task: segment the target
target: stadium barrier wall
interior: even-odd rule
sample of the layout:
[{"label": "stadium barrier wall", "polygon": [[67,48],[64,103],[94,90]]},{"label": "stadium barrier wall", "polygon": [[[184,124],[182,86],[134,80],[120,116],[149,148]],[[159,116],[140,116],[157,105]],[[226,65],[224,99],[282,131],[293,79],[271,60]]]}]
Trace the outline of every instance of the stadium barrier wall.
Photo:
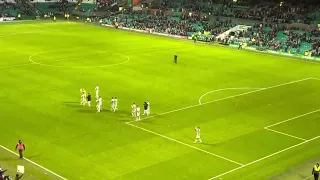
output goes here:
[{"label": "stadium barrier wall", "polygon": [[11,21],[15,20],[17,18],[13,17],[0,17],[0,22]]},{"label": "stadium barrier wall", "polygon": [[[293,54],[291,54],[283,52],[279,52],[271,50],[263,51],[259,51],[255,48],[251,47],[245,47],[242,49],[244,49],[261,52],[264,53],[280,55],[285,56],[291,57],[295,57],[305,59],[316,61],[319,61],[320,63],[320,58],[308,56]],[[174,35],[167,34],[154,32],[150,31],[137,29],[123,27],[119,27],[117,28],[121,29],[138,32],[153,34],[163,36],[176,38],[183,39],[193,39],[190,37],[186,37],[182,36]],[[100,24],[103,26],[111,27],[115,28],[114,27],[113,25],[105,24]],[[231,44],[229,46],[234,48],[238,48],[240,46]]]},{"label": "stadium barrier wall", "polygon": [[[281,52],[270,50],[264,51],[260,51],[255,48],[251,47],[245,47],[242,49],[247,49],[249,50],[261,52],[270,54],[283,55],[281,56],[295,57],[305,59],[316,61],[319,61],[320,63],[320,58],[308,56],[301,55],[295,54],[291,54],[283,52]],[[240,46],[231,44],[229,46],[234,48],[238,48]]]},{"label": "stadium barrier wall", "polygon": [[[167,34],[154,32],[151,30],[143,30],[131,28],[122,27],[118,27],[118,29],[122,29],[132,31],[146,33],[157,35],[162,36],[177,38],[182,39],[186,39],[188,38],[183,36],[173,35]],[[102,26],[113,27],[114,27],[113,25],[105,24],[101,24]]]}]

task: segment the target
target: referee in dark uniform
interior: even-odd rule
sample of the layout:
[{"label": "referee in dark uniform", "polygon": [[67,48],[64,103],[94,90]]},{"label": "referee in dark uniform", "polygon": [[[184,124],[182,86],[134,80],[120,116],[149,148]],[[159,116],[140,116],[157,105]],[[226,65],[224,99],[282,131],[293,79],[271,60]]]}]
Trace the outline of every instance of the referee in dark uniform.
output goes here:
[{"label": "referee in dark uniform", "polygon": [[175,53],[174,58],[174,63],[177,64],[178,57]]},{"label": "referee in dark uniform", "polygon": [[91,95],[92,94],[88,93],[87,98],[87,102],[89,107],[91,107]]},{"label": "referee in dark uniform", "polygon": [[148,112],[147,114],[148,106],[147,102],[144,102],[143,106],[144,104],[144,111],[143,115],[148,114]]},{"label": "referee in dark uniform", "polygon": [[319,179],[320,167],[318,162],[313,168],[312,171],[312,175],[314,176],[314,180],[318,180]]}]

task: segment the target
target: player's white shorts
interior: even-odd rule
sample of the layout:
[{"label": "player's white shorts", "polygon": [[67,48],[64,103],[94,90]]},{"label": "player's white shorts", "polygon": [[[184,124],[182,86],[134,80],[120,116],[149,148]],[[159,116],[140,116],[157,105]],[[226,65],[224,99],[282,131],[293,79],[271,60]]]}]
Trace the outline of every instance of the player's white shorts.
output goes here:
[{"label": "player's white shorts", "polygon": [[200,136],[198,135],[197,134],[196,139],[200,139]]},{"label": "player's white shorts", "polygon": [[137,116],[140,116],[140,113],[137,113]]}]

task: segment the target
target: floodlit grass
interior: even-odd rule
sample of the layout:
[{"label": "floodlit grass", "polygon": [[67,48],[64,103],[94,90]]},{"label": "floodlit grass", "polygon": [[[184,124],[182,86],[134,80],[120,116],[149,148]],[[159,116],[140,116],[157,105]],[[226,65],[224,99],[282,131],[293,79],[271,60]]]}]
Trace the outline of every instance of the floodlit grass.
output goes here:
[{"label": "floodlit grass", "polygon": [[[211,46],[184,41],[76,23],[59,22],[61,23],[48,23],[0,24],[0,77],[1,117],[0,121],[2,130],[0,144],[13,150],[18,139],[22,139],[26,145],[25,157],[70,180],[93,179],[201,179],[205,180],[244,165],[244,167],[222,176],[222,179],[268,179],[302,163],[317,158],[320,140],[316,139],[252,164],[251,162],[303,142],[299,139],[264,129],[264,127],[316,110],[320,108],[320,81],[316,79],[305,79],[320,77],[320,65],[309,62],[215,46]],[[319,136],[318,126],[320,113],[315,113],[274,126],[273,130],[308,140]],[[27,166],[25,180],[50,180],[59,178],[28,162],[17,160],[16,156],[0,148],[0,164],[4,168],[9,168],[12,176],[17,163]],[[103,99],[103,113],[96,114],[95,101],[92,108],[80,106],[80,88],[84,88],[93,95],[96,84],[100,85],[100,93]],[[125,124],[132,121],[130,105],[134,102],[141,106],[145,100],[149,100],[153,117],[137,122],[132,122],[132,126]],[[109,112],[109,100],[114,96],[119,98],[119,111],[115,113]],[[201,127],[203,144],[193,144],[196,125]],[[227,88],[249,88],[223,90],[209,93],[201,98],[202,105],[198,105],[200,97],[207,92]],[[173,63],[173,54],[179,55],[178,65]],[[301,175],[301,179],[311,175],[304,170]]]}]

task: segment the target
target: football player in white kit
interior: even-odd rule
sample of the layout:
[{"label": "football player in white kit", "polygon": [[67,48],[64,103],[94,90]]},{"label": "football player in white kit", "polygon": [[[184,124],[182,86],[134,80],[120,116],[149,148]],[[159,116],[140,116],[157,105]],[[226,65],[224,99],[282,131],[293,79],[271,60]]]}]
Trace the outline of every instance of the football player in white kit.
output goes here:
[{"label": "football player in white kit", "polygon": [[196,139],[194,143],[200,142],[201,144],[202,142],[200,136],[200,127],[196,127],[195,129],[196,133]]},{"label": "football player in white kit", "polygon": [[96,99],[100,98],[99,97],[99,86],[97,84],[95,88],[96,95]]},{"label": "football player in white kit", "polygon": [[117,106],[118,104],[118,100],[116,96],[114,99],[114,111],[118,110]]},{"label": "football player in white kit", "polygon": [[137,107],[135,103],[133,103],[131,107],[132,107],[132,117],[136,117],[136,109]]},{"label": "football player in white kit", "polygon": [[136,120],[139,121],[140,119],[140,108],[137,104],[136,109]]},{"label": "football player in white kit", "polygon": [[110,111],[115,111],[115,109],[114,105],[115,105],[114,101],[114,97],[113,96],[110,102],[111,107]]},{"label": "football player in white kit", "polygon": [[146,101],[146,102],[148,106],[146,113],[147,116],[151,115],[150,114],[150,105],[149,101]]},{"label": "football player in white kit", "polygon": [[99,95],[97,102],[98,102],[96,108],[97,106],[97,113],[101,112],[102,106],[102,99]]},{"label": "football player in white kit", "polygon": [[86,97],[84,92],[82,92],[81,99],[81,101],[80,105],[84,106],[86,103]]}]

